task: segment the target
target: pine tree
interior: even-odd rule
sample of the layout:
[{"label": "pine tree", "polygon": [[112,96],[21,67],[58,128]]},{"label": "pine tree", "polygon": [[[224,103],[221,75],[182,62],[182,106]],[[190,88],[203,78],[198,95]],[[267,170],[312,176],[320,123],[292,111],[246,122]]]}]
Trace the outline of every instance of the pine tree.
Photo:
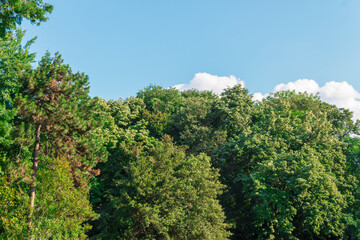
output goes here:
[{"label": "pine tree", "polygon": [[[98,171],[93,170],[92,166],[103,157],[96,136],[89,138],[90,131],[96,126],[92,117],[96,101],[89,97],[89,85],[87,76],[79,73],[73,73],[68,65],[63,64],[63,61],[58,53],[53,58],[47,53],[42,59],[36,69],[28,69],[23,75],[21,79],[21,84],[20,93],[16,101],[16,107],[18,110],[18,126],[33,129],[33,135],[32,170],[30,184],[28,229],[31,230],[33,213],[35,204],[35,194],[37,181],[39,162],[41,161],[46,164],[49,157],[65,157],[69,163],[73,179],[78,186],[85,184],[81,174],[94,175],[98,174]],[[95,155],[94,151],[99,151]]]}]

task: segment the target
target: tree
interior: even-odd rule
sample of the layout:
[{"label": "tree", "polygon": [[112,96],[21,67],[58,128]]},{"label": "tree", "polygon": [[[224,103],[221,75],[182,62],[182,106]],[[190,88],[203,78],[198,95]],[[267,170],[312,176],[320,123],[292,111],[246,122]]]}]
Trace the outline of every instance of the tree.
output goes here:
[{"label": "tree", "polygon": [[16,142],[21,142],[20,138],[13,135],[15,127],[15,120],[17,111],[14,107],[15,103],[15,96],[19,93],[20,83],[20,77],[24,70],[31,67],[30,63],[33,62],[35,55],[29,52],[29,48],[34,39],[28,42],[23,47],[21,44],[24,32],[18,29],[13,33],[7,34],[4,38],[0,38],[0,196],[1,205],[0,210],[0,239],[26,239],[26,220],[27,210],[25,202],[29,199],[24,194],[24,187],[20,184],[14,183],[14,179],[17,178],[17,174],[12,174],[15,172],[20,172],[18,164],[19,156],[26,152]]},{"label": "tree", "polygon": [[[116,148],[109,149],[110,155],[109,160],[105,163],[100,164],[102,172],[94,185],[93,200],[95,207],[101,218],[93,223],[95,227],[90,236],[94,239],[225,239],[230,235],[224,222],[225,217],[217,198],[223,187],[218,181],[218,171],[210,166],[210,158],[203,154],[196,156],[186,156],[184,150],[173,145],[168,135],[161,141],[149,136],[149,132],[146,128],[146,121],[136,121],[119,131],[118,143]],[[124,119],[137,119],[133,113],[140,113],[138,102],[133,98],[123,104],[119,103],[113,104],[117,119],[121,121],[120,126],[124,126]],[[129,108],[124,106],[131,104]]]},{"label": "tree", "polygon": [[182,100],[179,106],[171,116],[166,132],[174,138],[175,142],[179,145],[187,146],[187,152],[190,153],[197,154],[202,152],[212,156],[215,148],[222,144],[226,138],[226,134],[222,129],[218,129],[218,125],[213,122],[212,111],[216,111],[214,108],[214,104],[219,100],[218,96],[210,92],[200,92],[196,90],[188,90],[181,93]]},{"label": "tree", "polygon": [[275,94],[267,98],[257,107],[253,117],[254,122],[250,134],[240,135],[234,143],[237,153],[235,157],[239,163],[237,170],[238,174],[234,181],[239,187],[243,207],[238,214],[244,216],[249,216],[256,229],[250,229],[244,225],[241,234],[252,233],[251,237],[261,239],[302,239],[311,238],[318,239],[341,238],[345,230],[346,209],[353,200],[354,178],[351,174],[345,175],[346,159],[342,151],[342,143],[334,134],[332,126],[327,119],[326,112],[318,111],[315,115],[311,108],[302,109],[294,107],[296,102],[304,98],[311,102],[313,97],[301,94],[288,92]]},{"label": "tree", "polygon": [[11,132],[14,123],[13,121],[16,114],[16,109],[14,109],[14,100],[19,91],[20,83],[20,76],[23,71],[32,66],[30,65],[34,60],[35,55],[29,52],[29,48],[35,39],[29,41],[22,47],[21,43],[24,35],[24,31],[18,30],[13,34],[9,34],[4,38],[0,38],[0,151],[7,152],[10,148],[14,148],[13,143],[13,137],[11,136]]},{"label": "tree", "polygon": [[170,114],[174,112],[178,106],[181,100],[179,91],[173,88],[165,89],[159,86],[154,85],[150,85],[137,93],[136,97],[142,99],[143,99],[145,106],[148,111],[154,112],[159,111],[165,113]]},{"label": "tree", "polygon": [[157,138],[161,138],[165,134],[169,124],[170,118],[173,114],[179,107],[180,103],[182,99],[178,90],[172,88],[168,89],[163,88],[158,86],[150,86],[145,88],[145,89],[138,92],[136,97],[143,100],[145,107],[141,117],[147,121],[147,127],[149,130],[151,135]]},{"label": "tree", "polygon": [[17,122],[18,128],[26,128],[33,129],[33,133],[32,170],[30,184],[29,202],[30,210],[28,224],[30,235],[33,221],[33,213],[35,205],[35,189],[36,191],[39,162],[47,163],[49,157],[65,157],[69,164],[73,180],[79,187],[87,183],[82,176],[99,174],[91,168],[103,157],[103,149],[95,134],[91,139],[88,135],[93,133],[92,129],[96,128],[97,124],[92,117],[94,109],[97,100],[89,97],[88,77],[86,75],[72,72],[69,66],[64,64],[59,54],[57,54],[52,59],[48,53],[40,62],[38,67],[35,70],[29,69],[24,73],[21,79],[21,84],[20,93],[16,101],[16,107],[18,110],[18,117]]},{"label": "tree", "polygon": [[227,131],[228,138],[234,137],[245,131],[249,131],[253,109],[254,103],[251,96],[249,95],[249,91],[240,84],[239,84],[231,88],[226,89],[221,95],[221,100],[216,106],[216,111],[217,113],[215,119],[219,122],[218,124]]},{"label": "tree", "polygon": [[52,12],[53,6],[47,3],[42,0],[29,0],[25,1],[21,0],[0,0],[0,38],[3,38],[8,30],[15,29],[16,25],[20,25],[24,18],[28,20],[33,24],[37,24],[38,25],[42,22],[48,20],[46,14]]}]

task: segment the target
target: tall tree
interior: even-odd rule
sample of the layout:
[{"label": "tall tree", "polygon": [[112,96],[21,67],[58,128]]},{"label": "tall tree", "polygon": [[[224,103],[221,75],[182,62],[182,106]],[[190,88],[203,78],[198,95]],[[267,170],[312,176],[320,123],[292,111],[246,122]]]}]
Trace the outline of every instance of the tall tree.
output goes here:
[{"label": "tall tree", "polygon": [[334,134],[332,126],[328,120],[326,112],[317,111],[315,115],[311,108],[296,108],[294,103],[305,98],[309,102],[318,100],[310,96],[287,92],[273,95],[262,102],[254,113],[251,134],[244,135],[234,138],[235,142],[236,155],[233,155],[239,163],[237,170],[238,174],[234,181],[238,187],[242,208],[238,208],[238,215],[243,217],[239,219],[249,218],[252,224],[242,225],[238,232],[239,236],[263,239],[303,239],[310,238],[318,239],[341,238],[344,233],[346,224],[346,209],[353,200],[354,178],[351,174],[345,174],[346,166],[346,159],[342,151],[342,143]]},{"label": "tall tree", "polygon": [[34,70],[30,69],[22,75],[20,93],[16,101],[16,106],[18,110],[18,126],[33,129],[33,134],[32,170],[30,183],[29,202],[29,214],[28,227],[31,231],[33,220],[33,214],[35,203],[35,194],[37,181],[39,162],[47,162],[48,156],[53,157],[65,157],[69,163],[72,176],[77,185],[85,184],[82,177],[82,173],[95,175],[99,173],[91,168],[102,158],[102,150],[96,137],[90,138],[88,136],[96,125],[93,116],[94,107],[96,102],[88,96],[89,89],[87,76],[79,73],[73,73],[68,65],[63,64],[60,54],[55,54],[55,57],[51,57],[49,53],[45,55],[40,62],[38,67]]}]

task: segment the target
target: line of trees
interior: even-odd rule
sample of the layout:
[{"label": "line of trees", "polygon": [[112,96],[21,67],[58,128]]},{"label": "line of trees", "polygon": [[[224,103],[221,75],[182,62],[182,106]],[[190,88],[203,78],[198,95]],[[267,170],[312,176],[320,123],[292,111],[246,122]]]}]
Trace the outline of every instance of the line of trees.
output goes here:
[{"label": "line of trees", "polygon": [[158,86],[149,86],[138,92],[135,97],[107,101],[89,96],[89,79],[84,73],[75,73],[63,61],[60,54],[46,54],[37,65],[33,65],[35,56],[29,49],[34,39],[22,46],[23,31],[16,27],[24,18],[38,24],[46,19],[53,7],[40,0],[1,0],[0,13],[0,233],[0,239],[273,239],[360,239],[360,131],[360,121],[354,122],[350,111],[322,102],[318,97],[304,93],[284,92],[273,94],[260,102],[254,102],[247,89],[240,85],[225,90],[220,96],[208,91],[165,89]]}]

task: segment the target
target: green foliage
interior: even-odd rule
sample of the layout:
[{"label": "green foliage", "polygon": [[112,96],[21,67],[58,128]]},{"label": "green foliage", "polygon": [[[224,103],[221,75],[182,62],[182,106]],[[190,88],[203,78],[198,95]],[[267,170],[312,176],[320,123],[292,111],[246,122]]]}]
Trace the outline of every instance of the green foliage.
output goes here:
[{"label": "green foliage", "polygon": [[48,20],[46,14],[51,13],[53,8],[50,4],[46,3],[42,0],[0,0],[0,38],[4,36],[7,31],[15,28],[16,26],[21,24],[24,18],[28,20],[33,24],[37,24],[38,25],[42,22]]},{"label": "green foliage", "polygon": [[153,112],[158,111],[166,113],[173,113],[176,109],[178,105],[181,100],[180,97],[180,93],[178,90],[170,88],[171,89],[165,89],[159,86],[155,86],[151,85],[152,86],[147,87],[143,90],[138,92],[137,94],[137,98],[143,99],[144,102],[147,110]]},{"label": "green foliage", "polygon": [[156,141],[152,143],[146,141],[121,144],[114,157],[109,160],[103,168],[101,179],[106,205],[103,206],[98,226],[98,234],[93,238],[106,239],[226,239],[229,235],[226,229],[227,225],[223,223],[225,218],[220,205],[216,199],[223,187],[218,181],[218,171],[211,167],[210,159],[204,155],[192,156],[187,157],[183,151],[172,144],[170,138],[166,137],[162,142]]},{"label": "green foliage", "polygon": [[8,181],[7,177],[0,174],[0,235],[0,239],[7,239],[12,240],[21,239],[25,239],[26,233],[26,219],[24,216],[28,215],[27,214],[26,204],[25,200],[28,199],[23,197],[24,193],[15,186]]},{"label": "green foliage", "polygon": [[145,109],[141,117],[147,122],[147,126],[152,136],[159,138],[164,135],[168,126],[170,120],[169,117],[178,109],[182,99],[178,90],[174,89],[164,89],[158,86],[150,86],[139,92],[138,91],[137,98],[142,99],[145,105]]},{"label": "green foliage", "polygon": [[235,183],[240,185],[244,195],[243,204],[250,205],[246,214],[254,214],[253,222],[256,233],[252,236],[261,239],[296,239],[315,238],[320,239],[339,238],[344,234],[346,214],[344,212],[354,198],[352,194],[354,177],[350,175],[345,175],[346,165],[346,160],[342,152],[342,143],[332,133],[332,125],[327,121],[326,114],[318,111],[316,117],[311,110],[294,109],[294,98],[303,98],[303,95],[288,95],[284,94],[270,97],[261,103],[255,114],[256,121],[252,128],[252,133],[235,140],[238,150],[239,172]]},{"label": "green foliage", "polygon": [[4,38],[0,38],[0,151],[8,151],[9,148],[14,148],[13,144],[14,140],[11,133],[14,123],[14,118],[16,114],[16,109],[13,108],[15,96],[18,94],[20,86],[20,76],[23,71],[31,66],[30,63],[33,62],[35,55],[30,53],[29,52],[29,46],[33,43],[34,39],[26,43],[24,47],[22,47],[21,42],[24,35],[23,31],[17,29],[14,35],[9,34]]},{"label": "green foliage", "polygon": [[12,120],[14,116],[14,112],[6,109],[5,105],[1,105],[0,103],[0,150],[1,148],[4,152],[4,148],[10,146],[10,145],[12,142],[10,135],[12,128]]},{"label": "green foliage", "polygon": [[34,239],[86,239],[85,232],[92,227],[84,222],[95,218],[96,216],[92,209],[89,199],[87,186],[75,187],[72,177],[69,163],[65,160],[60,158],[48,159],[46,166],[45,164],[40,165],[39,174],[37,181],[39,182],[37,192],[36,206],[33,217],[34,221],[31,236]]},{"label": "green foliage", "polygon": [[33,39],[28,42],[23,47],[21,44],[25,32],[18,29],[14,34],[7,34],[5,38],[0,38],[0,89],[1,87],[0,96],[0,103],[5,104],[7,108],[11,108],[11,104],[15,97],[19,89],[20,73],[32,66],[30,65],[34,60],[35,54],[29,52],[29,48],[35,39]]},{"label": "green foliage", "polygon": [[225,89],[221,96],[222,96],[221,100],[216,107],[217,113],[216,118],[222,128],[226,129],[228,134],[229,138],[235,137],[245,131],[249,131],[253,109],[254,103],[247,89],[243,87],[239,84],[231,88]]},{"label": "green foliage", "polygon": [[88,187],[75,187],[73,181],[69,165],[66,161],[59,159],[49,159],[47,165],[41,164],[40,169],[39,176],[37,180],[40,184],[38,186],[37,208],[33,218],[33,229],[29,235],[27,227],[28,203],[28,197],[26,193],[19,184],[12,183],[4,176],[0,176],[0,239],[86,239],[85,232],[92,227],[83,223],[96,217],[89,202]]},{"label": "green foliage", "polygon": [[353,194],[355,197],[355,201],[349,205],[348,209],[346,209],[346,213],[348,214],[347,219],[347,227],[343,238],[352,239],[360,239],[360,210],[359,212],[360,206],[360,138],[356,137],[348,137],[344,139],[347,144],[344,150],[344,154],[346,155],[347,161],[347,165],[346,174],[350,174],[355,176],[356,180],[354,180],[355,188]]},{"label": "green foliage", "polygon": [[211,156],[216,148],[224,142],[226,138],[226,134],[223,129],[219,129],[214,120],[212,114],[213,114],[214,106],[219,99],[219,97],[209,92],[200,92],[196,90],[189,90],[181,93],[182,99],[181,104],[172,116],[167,129],[167,133],[172,136],[177,144],[187,146],[188,148],[188,153],[199,153],[204,152]]}]

